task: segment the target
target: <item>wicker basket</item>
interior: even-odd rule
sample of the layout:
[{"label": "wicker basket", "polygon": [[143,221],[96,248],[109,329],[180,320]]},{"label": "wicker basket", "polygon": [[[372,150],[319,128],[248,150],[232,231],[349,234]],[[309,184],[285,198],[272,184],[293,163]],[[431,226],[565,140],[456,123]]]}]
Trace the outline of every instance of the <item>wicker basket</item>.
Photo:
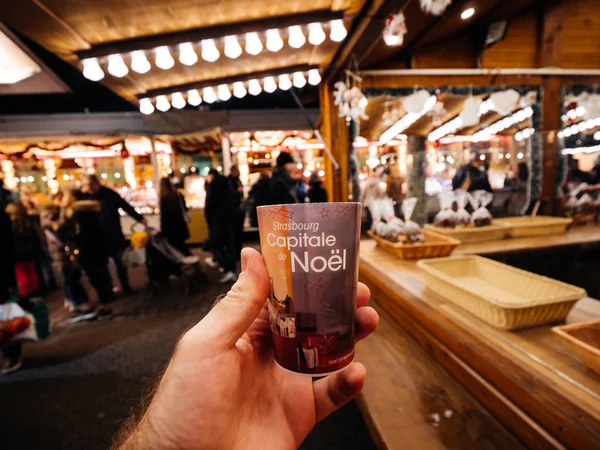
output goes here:
[{"label": "wicker basket", "polygon": [[519,269],[479,256],[457,256],[418,262],[418,266],[424,270],[427,286],[449,301],[466,310],[485,322],[495,327],[509,330],[551,323],[564,319],[576,302],[586,295],[586,290]]},{"label": "wicker basket", "polygon": [[556,327],[552,328],[553,331],[568,342],[582,361],[591,369],[600,375],[600,319],[592,321]]},{"label": "wicker basket", "polygon": [[477,227],[466,227],[450,228],[438,227],[427,223],[424,228],[460,241],[463,243],[471,243],[498,240],[506,238],[508,236],[510,229],[505,225],[498,225],[495,220],[492,225]]},{"label": "wicker basket", "polygon": [[447,256],[451,254],[455,247],[461,243],[460,241],[450,238],[428,230],[423,230],[425,242],[419,243],[404,244],[399,242],[395,243],[387,240],[378,236],[369,230],[367,233],[376,241],[377,245],[404,260],[412,260],[428,258],[437,258]]},{"label": "wicker basket", "polygon": [[571,218],[544,216],[522,216],[520,217],[511,217],[495,220],[495,223],[506,225],[509,229],[509,233],[510,237],[522,237],[564,233],[573,221]]}]

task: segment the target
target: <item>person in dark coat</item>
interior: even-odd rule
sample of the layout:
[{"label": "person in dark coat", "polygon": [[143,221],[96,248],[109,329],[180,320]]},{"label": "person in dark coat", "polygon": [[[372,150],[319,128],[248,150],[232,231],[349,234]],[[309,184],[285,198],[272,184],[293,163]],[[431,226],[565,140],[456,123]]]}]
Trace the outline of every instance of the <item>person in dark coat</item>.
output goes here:
[{"label": "person in dark coat", "polygon": [[185,243],[189,239],[190,235],[187,223],[188,223],[187,209],[184,198],[174,187],[169,178],[162,178],[160,184],[160,217],[161,231],[172,246],[185,255],[191,255]]},{"label": "person in dark coat", "polygon": [[4,187],[4,180],[0,178],[0,209],[4,210],[7,204],[11,202],[12,198],[12,192]]},{"label": "person in dark coat", "polygon": [[269,204],[290,204],[299,202],[295,182],[291,175],[295,167],[295,163],[291,154],[287,152],[281,152],[278,156],[276,162],[276,166],[273,170],[269,191]]},{"label": "person in dark coat", "polygon": [[252,187],[249,193],[249,200],[251,204],[250,219],[252,227],[258,227],[258,222],[256,210],[257,207],[267,205],[269,204],[269,196],[270,176],[265,173],[261,173],[259,179]]},{"label": "person in dark coat", "polygon": [[206,190],[205,215],[209,230],[209,236],[210,248],[214,255],[214,259],[207,258],[207,264],[214,267],[216,262],[225,272],[219,281],[223,283],[235,281],[236,259],[235,251],[234,230],[236,215],[236,206],[235,193],[231,188],[228,179],[213,168],[208,172]]},{"label": "person in dark coat", "polygon": [[478,159],[476,159],[467,164],[459,167],[452,181],[452,186],[453,190],[461,189],[468,192],[473,192],[479,190],[483,190],[489,192],[494,192],[489,182],[486,164]]},{"label": "person in dark coat", "polygon": [[127,269],[122,261],[123,253],[128,246],[121,228],[121,221],[119,211],[120,208],[135,220],[146,225],[147,221],[128,203],[116,192],[106,187],[101,185],[97,177],[93,175],[86,175],[83,179],[83,190],[100,203],[100,212],[99,221],[101,228],[103,237],[108,249],[110,258],[112,258],[116,266],[118,275],[124,294],[128,295],[134,293],[130,286]]},{"label": "person in dark coat", "polygon": [[317,173],[313,173],[309,180],[309,184],[308,197],[311,203],[323,203],[328,202],[327,192],[324,187],[321,179]]},{"label": "person in dark coat", "polygon": [[240,177],[240,172],[237,165],[233,165],[230,170],[230,174],[228,176],[229,185],[234,194],[235,207],[234,230],[234,241],[236,258],[239,260],[243,244],[243,231],[245,216],[243,186]]}]

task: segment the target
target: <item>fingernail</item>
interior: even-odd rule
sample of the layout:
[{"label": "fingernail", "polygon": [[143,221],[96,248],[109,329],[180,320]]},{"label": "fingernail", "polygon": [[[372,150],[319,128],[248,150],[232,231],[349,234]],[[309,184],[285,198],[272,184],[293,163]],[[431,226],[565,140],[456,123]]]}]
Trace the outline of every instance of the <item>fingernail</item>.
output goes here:
[{"label": "fingernail", "polygon": [[245,250],[244,248],[241,252],[241,271],[244,272],[246,271],[248,264],[248,259],[247,252],[243,251]]}]

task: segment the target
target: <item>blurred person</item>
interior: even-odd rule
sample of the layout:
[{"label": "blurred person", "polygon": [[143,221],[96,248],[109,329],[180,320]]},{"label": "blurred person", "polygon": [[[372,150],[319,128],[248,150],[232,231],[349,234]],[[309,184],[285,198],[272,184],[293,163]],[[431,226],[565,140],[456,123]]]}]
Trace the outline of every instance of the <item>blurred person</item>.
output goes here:
[{"label": "blurred person", "polygon": [[[61,192],[60,197],[54,196],[52,200],[45,202],[40,205],[40,224],[43,230],[49,259],[54,273],[64,275],[63,271],[64,257],[64,245],[61,240],[57,237],[56,232],[60,221],[61,211],[61,204],[56,202],[58,199],[62,200],[63,196]],[[62,283],[57,283],[63,286],[65,294],[64,305],[69,311],[73,311],[75,305],[68,294],[68,288],[65,286],[63,277]]]},{"label": "blurred person", "polygon": [[391,198],[394,204],[394,212],[397,217],[401,217],[401,206],[403,199],[403,194],[402,189],[403,179],[400,173],[399,166],[398,164],[391,164],[389,168],[389,173],[386,180],[386,188],[385,192],[387,196]]},{"label": "blurred person", "polygon": [[311,174],[308,184],[309,186],[308,194],[307,195],[311,203],[324,203],[328,202],[328,196],[322,180],[316,172]]},{"label": "blurred person", "polygon": [[297,167],[291,154],[287,152],[281,152],[276,159],[276,167],[273,169],[271,181],[269,188],[269,204],[290,204],[299,202],[295,181],[292,177],[293,170]]},{"label": "blurred person", "polygon": [[494,192],[490,184],[487,171],[488,167],[484,162],[478,158],[474,158],[470,162],[459,167],[452,181],[452,186],[453,190],[460,189],[464,191],[471,192],[479,190],[483,190],[489,192]]},{"label": "blurred person", "polygon": [[83,177],[83,191],[91,196],[91,198],[98,201],[100,205],[100,214],[99,218],[102,235],[107,246],[110,258],[112,258],[117,270],[118,277],[125,295],[132,295],[134,292],[130,285],[129,281],[127,268],[124,264],[122,258],[127,245],[121,226],[121,221],[119,210],[120,208],[137,222],[147,225],[146,219],[140,214],[116,192],[100,184],[96,175],[88,174]]},{"label": "blurred person", "polygon": [[372,222],[372,218],[370,208],[371,201],[385,197],[385,187],[386,185],[384,181],[384,170],[383,166],[378,166],[373,171],[370,177],[366,181],[363,186],[360,200],[363,206],[363,216],[362,221],[363,225],[363,229],[370,229]]},{"label": "blurred person", "polygon": [[227,178],[229,182],[230,187],[234,194],[235,207],[234,228],[234,246],[236,258],[239,260],[239,256],[243,245],[243,231],[245,219],[245,215],[243,187],[240,177],[239,167],[236,165],[232,165],[230,169],[230,173]]},{"label": "blurred person", "polygon": [[527,200],[527,194],[529,183],[529,169],[526,162],[519,162],[517,168],[517,176],[512,178],[508,182],[511,189],[511,193],[509,207],[509,214],[512,216],[516,216],[524,214],[523,209]]},{"label": "blurred person", "polygon": [[218,264],[224,273],[218,282],[225,283],[235,281],[236,260],[235,249],[235,236],[236,204],[235,193],[231,188],[228,179],[212,167],[207,176],[205,207],[204,211],[209,230],[209,245],[214,257],[206,259],[206,263],[213,268]]},{"label": "blurred person", "polygon": [[250,219],[252,227],[258,227],[258,222],[256,208],[260,206],[264,206],[269,204],[269,194],[270,176],[266,173],[261,173],[258,180],[252,187],[249,193],[249,202],[251,203],[250,214]]},{"label": "blurred person", "polygon": [[12,201],[12,192],[4,187],[4,179],[0,179],[0,209],[4,211],[5,206]]},{"label": "blurred person", "polygon": [[299,177],[299,178],[295,179],[296,185],[296,194],[298,199],[298,203],[304,203],[306,202],[307,192],[306,185],[303,178]]},{"label": "blurred person", "polygon": [[189,218],[187,214],[187,208],[182,194],[177,191],[171,182],[169,178],[162,178],[160,182],[160,221],[161,231],[165,236],[170,244],[180,252],[188,257],[191,254],[185,242],[189,239],[190,235],[188,227]]}]

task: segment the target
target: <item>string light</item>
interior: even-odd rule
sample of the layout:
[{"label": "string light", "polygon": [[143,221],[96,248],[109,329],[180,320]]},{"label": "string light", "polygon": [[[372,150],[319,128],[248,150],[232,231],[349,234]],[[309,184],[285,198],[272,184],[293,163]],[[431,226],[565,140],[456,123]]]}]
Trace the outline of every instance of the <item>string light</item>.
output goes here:
[{"label": "string light", "polygon": [[155,63],[157,67],[164,70],[168,70],[174,66],[174,60],[170,53],[170,52],[167,46],[160,46],[155,49]]},{"label": "string light", "polygon": [[202,99],[197,89],[193,89],[188,91],[188,97],[187,101],[190,105],[194,106],[198,106],[202,103]]},{"label": "string light", "polygon": [[139,50],[131,52],[131,69],[137,73],[144,74],[148,72],[151,68],[150,62],[148,60],[144,52],[144,51]]},{"label": "string light", "polygon": [[262,52],[263,46],[261,41],[257,32],[246,33],[246,42],[245,49],[246,53],[250,54],[255,56]]},{"label": "string light", "polygon": [[263,83],[263,88],[265,92],[269,93],[273,93],[277,88],[277,86],[273,77],[269,76],[264,78]]},{"label": "string light", "polygon": [[104,78],[104,73],[99,64],[97,58],[90,58],[82,60],[83,68],[83,73],[84,77],[90,80],[95,82],[99,81]]},{"label": "string light", "polygon": [[331,25],[329,37],[334,42],[340,42],[344,40],[347,35],[347,32],[341,19],[331,21]]},{"label": "string light", "polygon": [[211,104],[215,102],[217,99],[216,95],[213,88],[211,87],[205,87],[203,90],[203,100],[207,103]]},{"label": "string light", "polygon": [[220,53],[215,44],[214,39],[206,39],[201,42],[202,50],[202,57],[205,61],[210,62],[214,62],[218,60],[220,56]]},{"label": "string light", "polygon": [[237,98],[243,98],[247,93],[246,89],[243,83],[239,81],[233,84],[233,95]]},{"label": "string light", "polygon": [[381,134],[379,140],[381,144],[385,145],[391,140],[403,131],[410,127],[414,123],[431,110],[434,106],[437,100],[435,95],[431,95],[425,103],[422,110],[418,113],[410,112],[406,114],[399,120],[389,128]]},{"label": "string light", "polygon": [[178,109],[182,109],[186,106],[186,102],[181,92],[177,92],[172,94],[171,103],[174,108]]},{"label": "string light", "polygon": [[140,112],[147,115],[152,114],[155,110],[154,106],[149,98],[144,98],[140,99]]},{"label": "string light", "polygon": [[295,72],[293,76],[293,85],[297,88],[301,88],[305,86],[306,84],[306,78],[305,78],[303,73],[301,72]]},{"label": "string light", "polygon": [[321,44],[326,38],[325,34],[320,23],[313,23],[308,25],[309,33],[308,40],[310,44],[317,46]]},{"label": "string light", "polygon": [[230,99],[231,97],[231,93],[228,86],[226,84],[222,84],[218,86],[217,91],[218,98],[222,101],[226,101]]},{"label": "string light", "polygon": [[319,73],[318,69],[312,69],[308,71],[308,83],[312,85],[318,85],[321,81],[321,77]]},{"label": "string light", "polygon": [[119,54],[108,55],[108,67],[107,69],[110,74],[118,78],[121,78],[127,75],[129,71],[123,60],[122,56]]},{"label": "string light", "polygon": [[195,51],[191,42],[187,42],[179,44],[179,59],[180,63],[189,66],[193,65],[198,62],[198,57]]},{"label": "string light", "polygon": [[289,75],[285,74],[281,74],[283,75],[279,75],[278,80],[279,81],[278,85],[280,89],[285,90],[289,90],[292,86],[292,82],[290,79]]},{"label": "string light", "polygon": [[300,48],[305,44],[306,38],[300,26],[296,25],[288,27],[288,43],[290,47],[295,49]]},{"label": "string light", "polygon": [[226,36],[224,40],[225,40],[224,53],[228,58],[235,59],[239,57],[242,53],[242,49],[238,41],[236,36]]},{"label": "string light", "polygon": [[279,30],[275,29],[269,29],[266,33],[267,38],[266,45],[267,50],[273,52],[277,52],[282,49],[284,44],[282,39],[279,33]]},{"label": "string light", "polygon": [[164,95],[160,95],[156,97],[156,108],[160,111],[164,112],[169,110],[171,106],[166,96]]},{"label": "string light", "polygon": [[262,91],[262,87],[257,79],[251,79],[248,83],[248,91],[251,95],[255,96],[259,95]]}]

